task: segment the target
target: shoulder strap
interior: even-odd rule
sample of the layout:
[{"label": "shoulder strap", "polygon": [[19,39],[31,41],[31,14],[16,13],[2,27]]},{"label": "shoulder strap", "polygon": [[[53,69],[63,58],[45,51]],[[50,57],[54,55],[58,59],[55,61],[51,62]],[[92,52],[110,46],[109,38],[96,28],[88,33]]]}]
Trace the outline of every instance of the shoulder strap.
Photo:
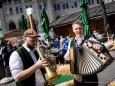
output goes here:
[{"label": "shoulder strap", "polygon": [[37,51],[35,49],[34,54],[35,54],[37,61],[39,59],[39,55]]},{"label": "shoulder strap", "polygon": [[19,47],[17,50],[18,53],[20,57],[22,56],[21,49],[23,47]]},{"label": "shoulder strap", "polygon": [[86,40],[90,38],[92,36],[85,36],[83,42],[82,40],[81,47],[82,45],[85,41]]},{"label": "shoulder strap", "polygon": [[70,49],[72,47],[76,47],[75,40],[75,38],[73,38],[70,42]]}]

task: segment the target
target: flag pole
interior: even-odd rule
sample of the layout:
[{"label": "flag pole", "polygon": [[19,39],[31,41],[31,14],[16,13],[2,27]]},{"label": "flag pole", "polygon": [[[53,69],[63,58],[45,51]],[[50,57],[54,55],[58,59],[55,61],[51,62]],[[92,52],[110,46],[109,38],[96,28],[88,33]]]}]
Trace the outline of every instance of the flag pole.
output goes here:
[{"label": "flag pole", "polygon": [[102,7],[103,15],[104,25],[104,29],[107,34],[107,37],[109,43],[109,35],[108,28],[109,30],[109,25],[107,21],[107,17],[106,12],[105,5],[103,0],[100,1],[102,2],[100,2]]},{"label": "flag pole", "polygon": [[30,25],[30,29],[35,30],[33,22],[32,13],[33,13],[33,9],[31,8],[28,8],[26,9],[27,13],[28,17],[29,16]]}]

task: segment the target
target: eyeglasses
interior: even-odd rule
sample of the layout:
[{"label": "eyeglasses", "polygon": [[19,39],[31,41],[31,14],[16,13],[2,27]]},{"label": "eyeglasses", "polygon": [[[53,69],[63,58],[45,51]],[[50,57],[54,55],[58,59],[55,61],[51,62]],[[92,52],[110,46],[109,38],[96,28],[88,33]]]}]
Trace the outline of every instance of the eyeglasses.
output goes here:
[{"label": "eyeglasses", "polygon": [[37,42],[38,40],[38,38],[33,37],[35,38],[31,37],[29,37],[31,42]]}]

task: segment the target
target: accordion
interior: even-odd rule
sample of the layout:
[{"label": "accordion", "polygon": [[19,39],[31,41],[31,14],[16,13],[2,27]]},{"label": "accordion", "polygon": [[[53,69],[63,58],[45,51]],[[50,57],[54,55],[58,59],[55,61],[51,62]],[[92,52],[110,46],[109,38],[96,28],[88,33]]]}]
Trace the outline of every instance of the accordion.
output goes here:
[{"label": "accordion", "polygon": [[101,71],[107,67],[107,66],[113,62],[113,59],[109,53],[106,49],[104,51],[100,52],[96,51],[93,47],[92,42],[88,40],[86,40],[82,45],[81,47],[76,47],[70,48],[70,69],[71,73],[75,74],[86,75],[90,75]]}]

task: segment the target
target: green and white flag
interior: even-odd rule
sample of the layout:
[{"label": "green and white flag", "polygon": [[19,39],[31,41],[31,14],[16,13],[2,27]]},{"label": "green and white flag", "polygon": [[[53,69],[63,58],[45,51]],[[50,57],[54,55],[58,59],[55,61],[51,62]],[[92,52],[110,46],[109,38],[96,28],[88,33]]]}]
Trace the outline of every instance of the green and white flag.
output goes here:
[{"label": "green and white flag", "polygon": [[82,10],[81,19],[83,23],[84,27],[84,34],[85,36],[92,35],[92,33],[90,25],[90,19],[88,11],[88,4],[87,0],[80,0],[80,6]]},{"label": "green and white flag", "polygon": [[45,34],[44,36],[46,40],[47,39],[49,41],[50,41],[49,30],[50,30],[49,25],[49,20],[47,15],[45,11],[45,9],[43,9],[41,13],[41,19],[42,23],[41,21],[41,26]]},{"label": "green and white flag", "polygon": [[3,38],[4,37],[2,27],[2,22],[0,20],[0,38]]}]

